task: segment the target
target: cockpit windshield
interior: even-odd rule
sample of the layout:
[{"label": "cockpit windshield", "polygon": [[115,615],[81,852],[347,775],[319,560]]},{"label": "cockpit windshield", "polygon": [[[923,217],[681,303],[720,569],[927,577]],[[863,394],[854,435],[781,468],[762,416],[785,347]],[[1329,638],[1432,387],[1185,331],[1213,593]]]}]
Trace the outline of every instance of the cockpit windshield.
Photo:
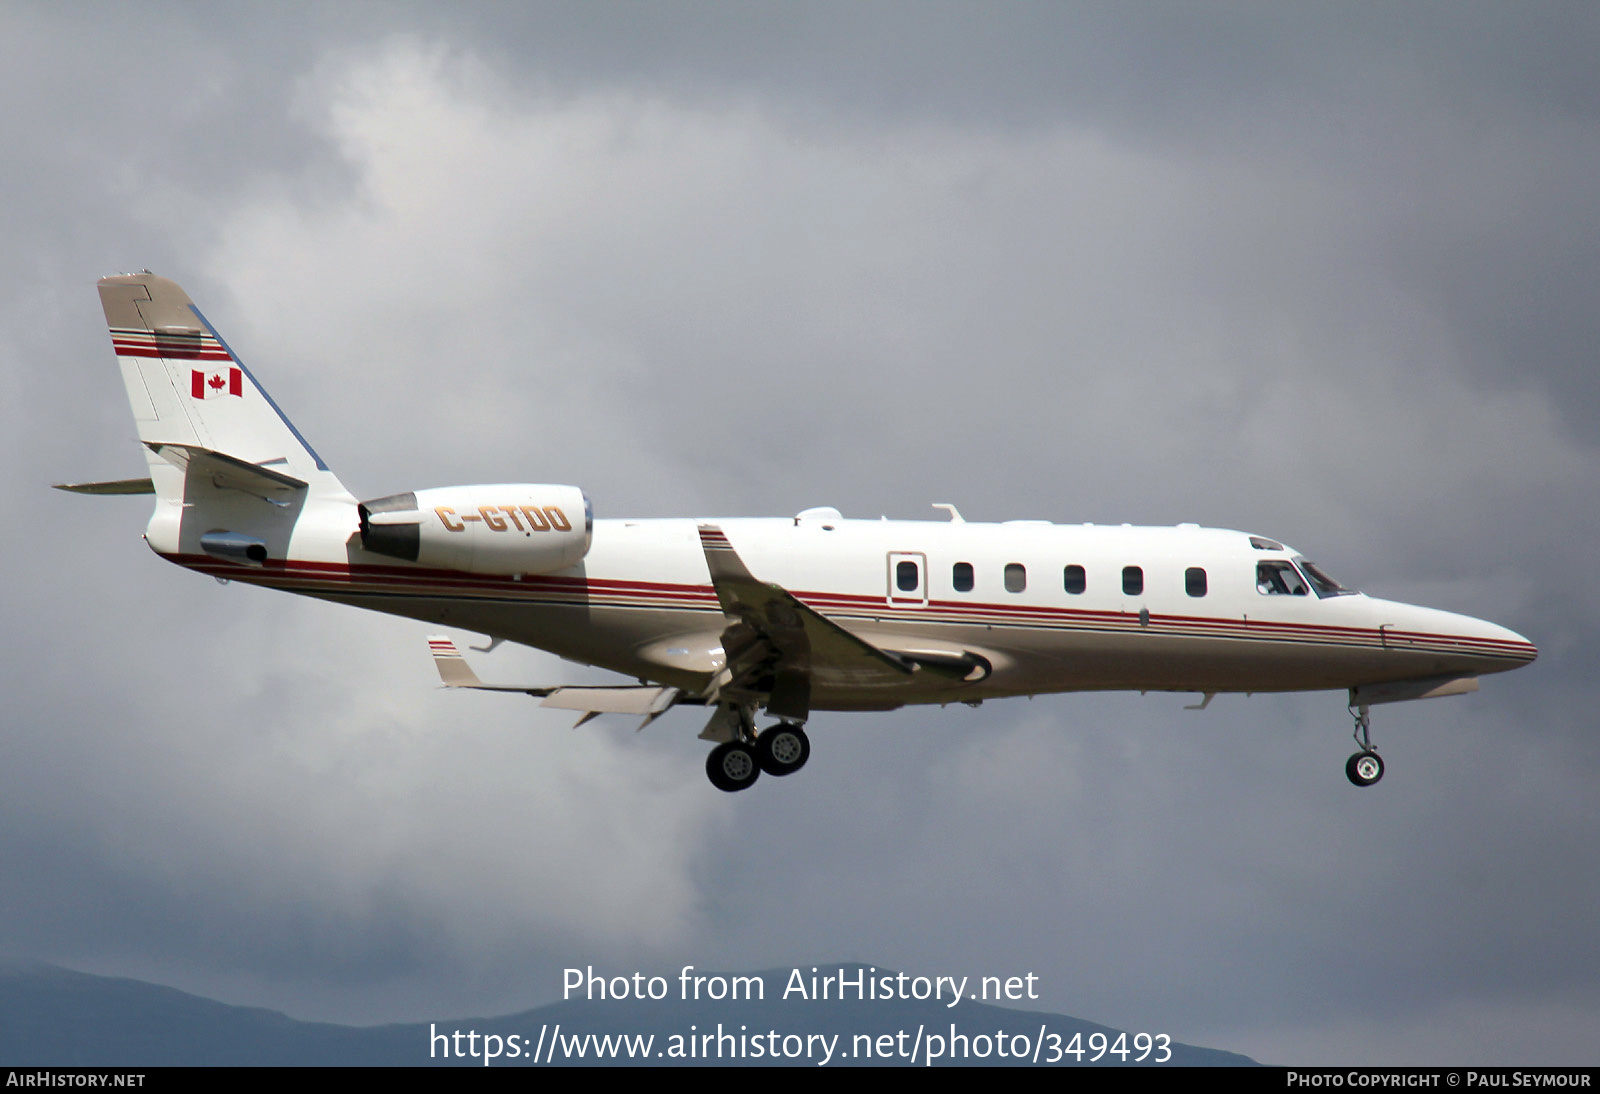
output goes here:
[{"label": "cockpit windshield", "polygon": [[1264,561],[1257,564],[1257,587],[1259,592],[1265,595],[1286,595],[1305,596],[1308,590],[1307,584],[1290,561]]},{"label": "cockpit windshield", "polygon": [[1319,598],[1352,595],[1354,591],[1343,587],[1314,564],[1303,558],[1297,557],[1292,561],[1278,560],[1264,561],[1257,563],[1257,589],[1264,595],[1282,595],[1303,596],[1313,589]]},{"label": "cockpit windshield", "polygon": [[1319,568],[1316,564],[1301,557],[1296,557],[1294,561],[1310,582],[1317,595],[1322,598],[1355,594],[1356,590],[1345,588]]}]

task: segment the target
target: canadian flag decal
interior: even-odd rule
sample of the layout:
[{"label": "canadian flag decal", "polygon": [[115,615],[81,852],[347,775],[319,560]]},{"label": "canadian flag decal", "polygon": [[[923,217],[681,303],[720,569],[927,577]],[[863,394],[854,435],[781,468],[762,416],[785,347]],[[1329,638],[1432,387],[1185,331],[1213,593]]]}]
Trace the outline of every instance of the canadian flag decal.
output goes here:
[{"label": "canadian flag decal", "polygon": [[224,395],[243,396],[242,370],[236,366],[225,370],[211,371],[191,370],[191,394],[193,398],[204,399]]}]

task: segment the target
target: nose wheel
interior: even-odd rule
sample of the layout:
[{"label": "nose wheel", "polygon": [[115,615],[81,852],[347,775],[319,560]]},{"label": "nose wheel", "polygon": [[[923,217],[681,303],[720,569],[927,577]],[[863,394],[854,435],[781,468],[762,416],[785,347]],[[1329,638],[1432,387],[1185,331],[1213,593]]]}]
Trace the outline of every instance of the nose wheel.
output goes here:
[{"label": "nose wheel", "polygon": [[1381,779],[1385,770],[1383,761],[1370,741],[1370,722],[1368,706],[1364,704],[1351,710],[1355,720],[1354,738],[1360,750],[1348,759],[1345,768],[1347,777],[1352,784],[1359,787],[1373,786]]},{"label": "nose wheel", "polygon": [[1346,773],[1350,782],[1359,787],[1372,786],[1381,779],[1384,772],[1384,765],[1382,759],[1376,752],[1362,751],[1351,756],[1346,764]]}]

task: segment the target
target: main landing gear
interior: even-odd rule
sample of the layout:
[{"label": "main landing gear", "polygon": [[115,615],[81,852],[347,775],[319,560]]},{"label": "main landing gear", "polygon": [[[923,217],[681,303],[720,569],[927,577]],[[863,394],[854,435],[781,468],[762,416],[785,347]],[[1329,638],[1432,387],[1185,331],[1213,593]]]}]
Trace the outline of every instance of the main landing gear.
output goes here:
[{"label": "main landing gear", "polygon": [[1350,782],[1360,788],[1376,784],[1384,775],[1384,764],[1370,740],[1370,720],[1367,705],[1363,704],[1351,709],[1355,720],[1354,738],[1361,749],[1347,760],[1345,771]]},{"label": "main landing gear", "polygon": [[764,730],[752,740],[735,740],[718,745],[708,756],[706,765],[707,775],[713,785],[726,792],[735,792],[753,785],[762,772],[777,777],[788,776],[804,766],[810,755],[809,738],[801,726],[795,723],[781,722]]},{"label": "main landing gear", "polygon": [[740,791],[754,784],[761,772],[754,748],[741,741],[731,741],[715,747],[707,758],[706,769],[708,777],[714,786],[726,792]]}]

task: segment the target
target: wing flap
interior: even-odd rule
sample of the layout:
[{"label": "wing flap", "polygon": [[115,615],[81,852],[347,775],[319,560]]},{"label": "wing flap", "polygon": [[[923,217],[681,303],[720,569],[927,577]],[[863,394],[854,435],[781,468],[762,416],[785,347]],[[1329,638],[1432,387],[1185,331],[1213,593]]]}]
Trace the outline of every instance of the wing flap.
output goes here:
[{"label": "wing flap", "polygon": [[563,686],[555,689],[540,702],[542,707],[578,711],[596,714],[609,713],[648,715],[659,715],[676,702],[681,693],[677,688],[666,686],[642,685],[620,686]]},{"label": "wing flap", "polygon": [[522,693],[543,699],[540,706],[582,712],[578,726],[601,714],[610,713],[642,715],[641,730],[680,701],[695,702],[699,700],[685,700],[681,691],[675,687],[645,684],[612,686],[567,685],[544,687],[483,684],[447,635],[428,636],[429,647],[444,686],[454,688]]}]

